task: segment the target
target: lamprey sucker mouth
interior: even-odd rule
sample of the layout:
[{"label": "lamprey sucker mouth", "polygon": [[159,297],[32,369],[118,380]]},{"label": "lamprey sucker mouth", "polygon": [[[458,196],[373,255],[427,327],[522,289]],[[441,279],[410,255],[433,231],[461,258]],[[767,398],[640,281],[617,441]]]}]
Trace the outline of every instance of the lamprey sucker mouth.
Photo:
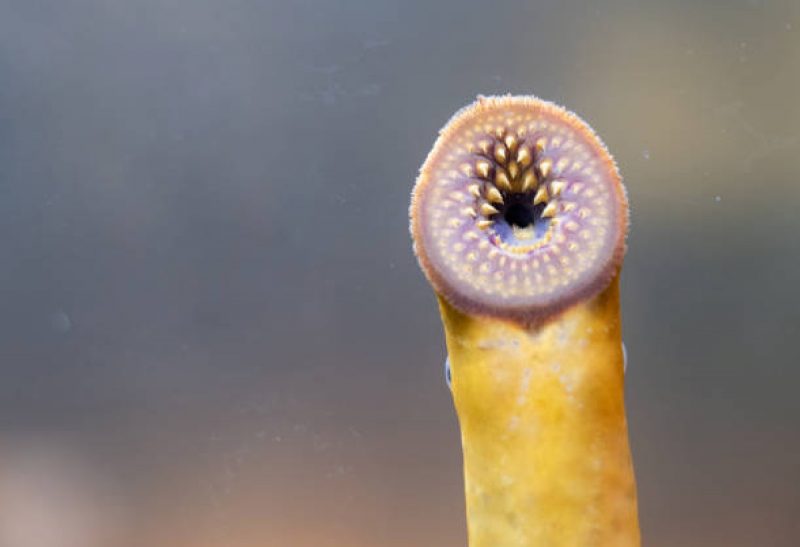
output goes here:
[{"label": "lamprey sucker mouth", "polygon": [[530,97],[483,98],[458,113],[441,132],[437,142],[421,170],[412,198],[411,217],[416,251],[424,271],[438,292],[459,309],[524,320],[543,318],[606,286],[617,271],[624,249],[628,219],[627,200],[616,165],[595,133],[577,116],[553,104]]}]

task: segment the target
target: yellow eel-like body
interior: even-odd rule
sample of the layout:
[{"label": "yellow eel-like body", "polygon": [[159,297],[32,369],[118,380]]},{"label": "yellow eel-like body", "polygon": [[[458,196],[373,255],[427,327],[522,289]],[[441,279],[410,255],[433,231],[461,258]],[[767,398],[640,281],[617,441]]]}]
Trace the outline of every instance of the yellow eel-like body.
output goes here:
[{"label": "yellow eel-like body", "polygon": [[448,353],[452,392],[461,430],[469,539],[470,547],[624,547],[640,545],[635,480],[629,447],[624,404],[624,364],[619,307],[619,281],[628,223],[627,198],[615,163],[591,128],[571,112],[534,97],[483,97],[461,111],[446,125],[421,170],[412,196],[411,229],[417,256],[438,297]]}]

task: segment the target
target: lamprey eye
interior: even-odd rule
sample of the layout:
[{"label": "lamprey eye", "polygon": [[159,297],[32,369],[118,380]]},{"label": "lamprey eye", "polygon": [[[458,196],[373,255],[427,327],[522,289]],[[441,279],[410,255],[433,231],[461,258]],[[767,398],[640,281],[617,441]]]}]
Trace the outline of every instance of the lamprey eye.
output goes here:
[{"label": "lamprey eye", "polygon": [[446,384],[450,390],[452,388],[452,374],[450,366],[450,361],[449,356],[445,359],[444,368],[444,375]]},{"label": "lamprey eye", "polygon": [[422,167],[414,189],[411,210],[411,227],[417,255],[424,271],[438,293],[461,311],[526,320],[542,319],[606,287],[619,268],[624,251],[628,219],[627,200],[616,165],[595,132],[576,115],[552,103],[532,97],[482,97],[458,113],[442,130],[436,143]]}]

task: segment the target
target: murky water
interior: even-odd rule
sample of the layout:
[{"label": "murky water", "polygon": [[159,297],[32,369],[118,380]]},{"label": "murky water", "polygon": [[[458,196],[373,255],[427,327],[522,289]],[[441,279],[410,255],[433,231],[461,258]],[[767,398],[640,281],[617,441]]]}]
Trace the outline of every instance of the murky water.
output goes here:
[{"label": "murky water", "polygon": [[435,301],[411,253],[407,225],[408,196],[418,168],[449,115],[481,93],[533,93],[574,109],[595,127],[619,162],[632,204],[632,231],[622,286],[628,366],[628,408],[646,546],[792,546],[798,543],[800,419],[800,290],[800,131],[800,4],[791,0],[718,2],[426,2],[259,2],[247,0],[0,1],[0,374],[0,542],[4,547],[453,546],[466,544],[457,424],[442,375],[443,341]]}]

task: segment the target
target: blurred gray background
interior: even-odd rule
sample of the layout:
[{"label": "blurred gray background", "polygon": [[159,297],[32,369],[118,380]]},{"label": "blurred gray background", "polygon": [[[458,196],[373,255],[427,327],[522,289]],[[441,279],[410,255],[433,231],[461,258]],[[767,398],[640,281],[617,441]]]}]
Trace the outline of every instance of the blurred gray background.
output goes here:
[{"label": "blurred gray background", "polygon": [[449,115],[481,93],[533,93],[574,109],[599,131],[620,165],[632,202],[632,230],[623,281],[625,339],[630,359],[627,398],[646,546],[796,546],[800,540],[800,290],[800,5],[795,1],[514,1],[0,0],[0,543],[5,547],[222,547],[457,546],[466,542],[457,422],[441,375],[445,349],[435,301],[411,254],[406,211],[416,171]]}]

